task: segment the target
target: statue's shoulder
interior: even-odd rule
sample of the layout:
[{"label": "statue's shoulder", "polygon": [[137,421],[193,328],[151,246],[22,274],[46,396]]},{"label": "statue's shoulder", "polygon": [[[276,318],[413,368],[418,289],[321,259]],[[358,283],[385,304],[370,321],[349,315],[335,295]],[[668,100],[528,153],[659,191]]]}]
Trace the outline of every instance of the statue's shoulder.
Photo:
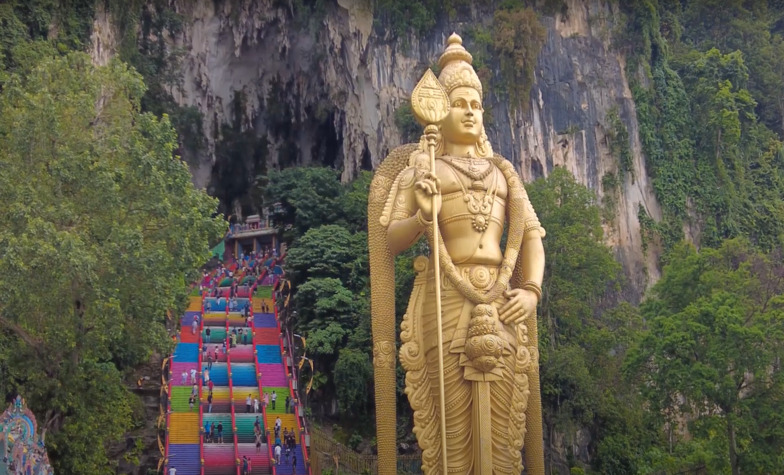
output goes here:
[{"label": "statue's shoulder", "polygon": [[376,169],[369,191],[369,212],[372,218],[377,214],[379,220],[385,227],[388,223],[395,197],[400,190],[412,186],[416,177],[417,166],[421,161],[422,150],[420,144],[412,143],[399,146],[390,151],[387,156]]},{"label": "statue's shoulder", "polygon": [[511,162],[500,154],[494,153],[492,157],[488,159],[493,163],[502,171],[506,172],[511,171],[517,174],[516,170]]},{"label": "statue's shoulder", "polygon": [[374,174],[374,177],[382,176],[394,180],[402,171],[410,166],[410,162],[417,152],[421,152],[421,146],[417,143],[410,143],[401,145],[391,150],[377,168]]}]

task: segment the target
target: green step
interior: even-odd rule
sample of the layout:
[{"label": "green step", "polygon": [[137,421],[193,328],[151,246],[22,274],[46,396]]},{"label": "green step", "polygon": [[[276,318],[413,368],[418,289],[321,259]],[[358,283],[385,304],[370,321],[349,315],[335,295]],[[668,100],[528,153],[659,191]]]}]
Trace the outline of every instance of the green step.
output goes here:
[{"label": "green step", "polygon": [[[209,343],[222,343],[226,338],[226,331],[225,327],[213,327],[209,327],[211,331]],[[206,330],[207,329],[203,330],[201,336],[203,342],[206,334]]]},{"label": "green step", "polygon": [[[220,420],[223,425],[223,431],[224,443],[228,441],[231,438],[233,438],[233,429],[231,423],[231,414],[227,413],[204,413],[203,416],[202,428],[204,427],[204,423],[214,421],[216,426]],[[217,435],[217,428],[216,433]]]},{"label": "green step", "polygon": [[[189,412],[189,400],[192,390],[192,386],[173,386],[171,390],[171,408],[172,412]],[[196,401],[194,405],[193,412],[198,412],[198,397],[196,397]]]},{"label": "green step", "polygon": [[254,298],[272,298],[272,287],[268,286],[264,286],[262,287],[257,287],[254,293]]},{"label": "green step", "polygon": [[[277,395],[276,407],[273,411],[272,406],[271,398],[267,408],[267,414],[275,414],[279,413],[282,414],[286,413],[285,404],[286,396],[290,394],[288,387],[272,387],[262,386],[263,393],[271,394],[272,391],[276,391]],[[263,376],[262,379],[263,382]]]}]

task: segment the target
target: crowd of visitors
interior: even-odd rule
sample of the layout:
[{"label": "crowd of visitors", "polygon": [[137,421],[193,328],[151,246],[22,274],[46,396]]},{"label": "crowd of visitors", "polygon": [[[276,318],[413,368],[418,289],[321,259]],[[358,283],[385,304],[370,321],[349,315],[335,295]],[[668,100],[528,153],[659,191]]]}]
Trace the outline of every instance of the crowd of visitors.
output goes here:
[{"label": "crowd of visitors", "polygon": [[[200,291],[214,298],[205,300],[204,310],[208,312],[226,309],[233,312],[241,311],[245,319],[246,328],[232,327],[221,343],[211,344],[215,332],[209,327],[205,328],[201,339],[202,361],[206,362],[206,367],[201,378],[197,375],[197,370],[183,371],[181,375],[183,385],[192,384],[193,388],[188,401],[190,412],[199,404],[199,383],[205,384],[207,390],[206,405],[206,413],[212,413],[214,384],[209,375],[215,363],[224,358],[229,348],[233,348],[240,344],[253,344],[252,321],[250,302],[244,299],[244,295],[249,295],[255,281],[246,278],[250,276],[257,279],[262,275],[270,258],[277,258],[277,250],[266,248],[258,252],[240,254],[235,264],[226,266],[222,264],[212,272],[205,272],[200,283]],[[281,418],[277,416],[274,428],[273,462],[279,464],[284,460],[292,465],[292,473],[296,472],[297,458],[295,452],[297,441],[296,429],[282,428]],[[261,414],[263,408],[269,407],[275,411],[279,394],[273,390],[269,392],[263,392],[256,398],[250,392],[245,399],[245,413]],[[223,423],[219,421],[205,421],[203,427],[204,441],[210,443],[224,443],[223,432]],[[257,454],[262,451],[262,444],[268,443],[268,437],[260,415],[256,415],[254,423],[254,442]],[[240,461],[242,474],[251,474],[253,469],[251,458],[245,454]],[[295,413],[295,400],[287,394],[283,403],[285,413]],[[196,315],[191,322],[191,333],[196,334],[199,330],[200,318]],[[273,309],[262,299],[261,311],[268,314]],[[225,291],[226,278],[232,279],[227,296]],[[180,342],[178,330],[175,339]],[[243,295],[242,300],[238,300],[238,295]]]}]

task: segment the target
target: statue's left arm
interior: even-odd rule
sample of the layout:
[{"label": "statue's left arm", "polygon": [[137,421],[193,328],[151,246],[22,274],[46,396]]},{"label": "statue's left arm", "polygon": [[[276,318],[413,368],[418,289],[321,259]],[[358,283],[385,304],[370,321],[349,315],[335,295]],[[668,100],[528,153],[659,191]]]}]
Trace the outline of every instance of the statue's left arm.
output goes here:
[{"label": "statue's left arm", "polygon": [[520,253],[517,263],[518,268],[516,273],[522,277],[517,285],[506,292],[505,296],[509,299],[499,310],[499,318],[505,323],[519,323],[536,314],[536,307],[541,297],[541,287],[543,279],[545,260],[544,250],[542,241],[545,231],[542,227],[523,187],[523,205],[524,233]]}]

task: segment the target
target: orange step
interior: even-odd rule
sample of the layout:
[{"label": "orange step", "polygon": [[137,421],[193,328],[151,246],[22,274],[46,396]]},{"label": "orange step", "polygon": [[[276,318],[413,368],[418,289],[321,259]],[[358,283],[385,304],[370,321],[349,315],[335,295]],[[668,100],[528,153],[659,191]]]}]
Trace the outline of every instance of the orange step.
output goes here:
[{"label": "orange step", "polygon": [[169,436],[169,441],[173,444],[199,444],[199,418],[198,413],[170,413]]}]

